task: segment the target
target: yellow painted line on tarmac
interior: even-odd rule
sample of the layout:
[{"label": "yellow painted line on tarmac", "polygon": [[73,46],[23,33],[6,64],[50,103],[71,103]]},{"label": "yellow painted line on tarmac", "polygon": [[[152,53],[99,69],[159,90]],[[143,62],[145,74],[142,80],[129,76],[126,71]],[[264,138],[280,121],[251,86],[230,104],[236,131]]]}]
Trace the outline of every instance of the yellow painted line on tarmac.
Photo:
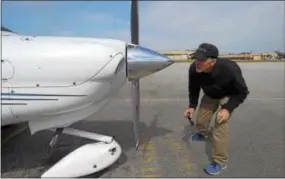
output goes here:
[{"label": "yellow painted line on tarmac", "polygon": [[185,143],[179,140],[168,139],[167,142],[170,149],[174,154],[176,156],[178,164],[179,164],[179,170],[186,175],[190,175],[192,176],[196,173],[192,173],[195,171],[195,168],[191,161],[191,157],[189,151],[189,149],[187,148]]},{"label": "yellow painted line on tarmac", "polygon": [[142,177],[149,178],[159,178],[161,176],[157,175],[145,175]]},{"label": "yellow painted line on tarmac", "polygon": [[148,167],[150,168],[142,168],[141,170],[144,172],[154,172],[155,170],[155,168],[154,168]]},{"label": "yellow painted line on tarmac", "polygon": [[161,177],[161,174],[160,169],[157,165],[157,155],[156,148],[152,141],[147,141],[149,142],[142,141],[141,145],[138,150],[140,156],[140,160],[141,164],[140,169],[141,177],[150,178],[156,178]]}]

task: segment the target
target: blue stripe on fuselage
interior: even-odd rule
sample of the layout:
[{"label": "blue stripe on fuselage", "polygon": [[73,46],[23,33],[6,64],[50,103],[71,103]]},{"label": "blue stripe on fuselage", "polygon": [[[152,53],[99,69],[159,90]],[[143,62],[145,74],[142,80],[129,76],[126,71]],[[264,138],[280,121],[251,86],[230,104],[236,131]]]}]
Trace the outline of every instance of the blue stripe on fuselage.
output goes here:
[{"label": "blue stripe on fuselage", "polygon": [[88,96],[86,95],[73,95],[57,94],[43,94],[27,93],[1,93],[1,96],[49,96],[64,97],[79,97]]}]

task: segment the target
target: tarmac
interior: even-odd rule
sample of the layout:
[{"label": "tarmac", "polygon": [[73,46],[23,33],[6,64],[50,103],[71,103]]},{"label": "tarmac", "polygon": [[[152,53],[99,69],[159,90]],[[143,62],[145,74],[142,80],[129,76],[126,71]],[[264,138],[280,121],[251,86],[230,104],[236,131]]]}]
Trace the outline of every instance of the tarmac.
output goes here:
[{"label": "tarmac", "polygon": [[[124,86],[112,102],[97,114],[73,125],[72,127],[102,134],[114,136],[124,150],[120,159],[109,168],[101,172],[85,177],[209,177],[203,170],[204,165],[209,162],[211,155],[211,142],[196,142],[189,140],[189,134],[195,130],[183,116],[184,112],[188,105],[188,73],[189,63],[176,63],[171,66],[140,81],[141,92],[141,109],[140,113],[141,129],[141,143],[137,152],[135,146],[132,123],[131,92],[129,82]],[[216,177],[285,177],[285,137],[284,102],[285,90],[284,69],[285,63],[268,63],[239,63],[250,91],[248,98],[234,112],[230,121],[230,140],[228,168]],[[38,177],[54,163],[71,151],[89,141],[77,137],[62,135],[55,155],[50,158],[48,154],[48,145],[53,134],[48,131],[43,131],[31,136],[26,128],[22,133],[3,143],[3,136],[7,135],[2,130],[2,177]]]}]

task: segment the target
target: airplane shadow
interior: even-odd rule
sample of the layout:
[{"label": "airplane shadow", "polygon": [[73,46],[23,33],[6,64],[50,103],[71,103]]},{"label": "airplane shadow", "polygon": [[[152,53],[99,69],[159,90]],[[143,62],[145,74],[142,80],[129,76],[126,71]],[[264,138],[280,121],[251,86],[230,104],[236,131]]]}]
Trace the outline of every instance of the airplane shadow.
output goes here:
[{"label": "airplane shadow", "polygon": [[[28,128],[20,134],[2,145],[2,154],[1,167],[2,173],[14,171],[21,171],[40,167],[44,167],[41,172],[35,173],[27,177],[39,177],[43,172],[70,152],[83,145],[91,142],[90,140],[68,135],[61,135],[58,142],[58,146],[55,152],[51,157],[49,154],[49,143],[52,137],[53,133],[49,131],[42,131],[32,136],[29,134]],[[107,171],[115,169],[126,163],[127,159],[126,151],[130,150],[135,148],[135,142],[134,138],[133,125],[132,121],[123,120],[117,121],[111,121],[82,121],[71,126],[71,127],[105,135],[113,136],[117,142],[122,146],[123,153],[119,159],[115,164],[104,170],[95,174],[83,177],[93,177],[91,178],[99,177]],[[164,135],[172,131],[156,126],[157,117],[155,117],[149,127],[144,123],[140,121],[141,135],[146,134],[144,141],[146,142],[154,137],[155,137]]]}]

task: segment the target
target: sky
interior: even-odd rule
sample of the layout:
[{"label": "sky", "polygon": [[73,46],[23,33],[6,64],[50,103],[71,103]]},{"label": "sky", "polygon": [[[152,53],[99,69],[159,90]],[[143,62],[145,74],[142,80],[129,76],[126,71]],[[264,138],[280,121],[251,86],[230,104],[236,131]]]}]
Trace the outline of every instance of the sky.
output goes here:
[{"label": "sky", "polygon": [[[285,24],[284,2],[280,1],[141,1],[139,4],[140,44],[146,47],[156,50],[180,50],[193,49],[197,48],[199,44],[206,42],[216,45],[221,53],[252,52],[276,51],[274,50],[284,51],[285,35]],[[21,34],[28,35],[61,36],[76,36],[102,38],[112,38],[126,41],[130,41],[130,1],[43,1],[39,2],[33,1],[26,1],[22,2],[18,1],[2,1],[2,25]]]}]

